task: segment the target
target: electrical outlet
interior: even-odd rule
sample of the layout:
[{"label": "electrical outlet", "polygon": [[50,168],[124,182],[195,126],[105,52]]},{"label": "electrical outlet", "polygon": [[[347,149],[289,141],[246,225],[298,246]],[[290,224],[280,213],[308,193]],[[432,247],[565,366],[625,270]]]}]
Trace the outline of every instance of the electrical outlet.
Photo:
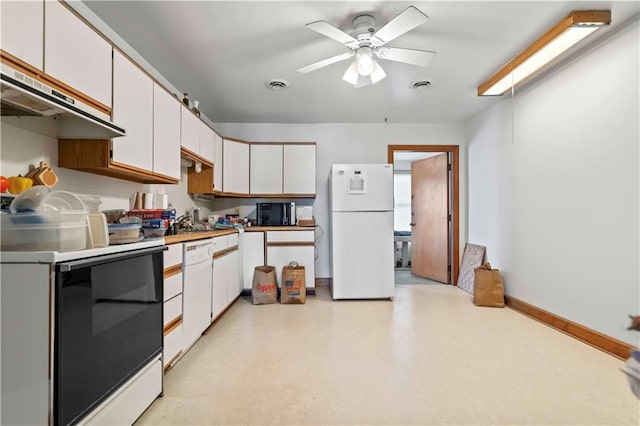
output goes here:
[{"label": "electrical outlet", "polygon": [[237,206],[234,210],[234,211],[236,215],[240,215],[240,208],[238,207]]}]

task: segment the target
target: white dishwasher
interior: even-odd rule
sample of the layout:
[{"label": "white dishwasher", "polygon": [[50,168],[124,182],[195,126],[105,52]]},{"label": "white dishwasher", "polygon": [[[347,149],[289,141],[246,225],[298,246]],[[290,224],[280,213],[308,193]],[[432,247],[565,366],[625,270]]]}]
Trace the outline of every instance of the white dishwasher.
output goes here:
[{"label": "white dishwasher", "polygon": [[213,239],[190,242],[184,244],[184,254],[183,311],[183,335],[185,351],[191,347],[199,338],[203,332],[211,323],[212,276]]}]

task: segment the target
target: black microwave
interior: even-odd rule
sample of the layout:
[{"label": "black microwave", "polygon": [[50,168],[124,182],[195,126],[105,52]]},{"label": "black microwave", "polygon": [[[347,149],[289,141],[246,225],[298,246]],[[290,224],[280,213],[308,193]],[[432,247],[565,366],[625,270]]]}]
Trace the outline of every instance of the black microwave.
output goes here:
[{"label": "black microwave", "polygon": [[288,202],[286,203],[257,203],[257,226],[281,226],[296,225],[295,202]]}]

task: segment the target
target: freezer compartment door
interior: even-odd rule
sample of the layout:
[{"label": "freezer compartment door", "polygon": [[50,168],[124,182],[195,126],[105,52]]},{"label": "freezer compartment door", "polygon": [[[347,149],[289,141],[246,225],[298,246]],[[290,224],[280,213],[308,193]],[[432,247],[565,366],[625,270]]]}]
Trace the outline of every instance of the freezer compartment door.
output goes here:
[{"label": "freezer compartment door", "polygon": [[390,298],[394,296],[394,275],[393,264],[394,260],[393,245],[393,212],[333,212],[332,217],[332,251],[333,273],[333,299],[351,299]]},{"label": "freezer compartment door", "polygon": [[332,166],[331,185],[332,211],[393,211],[393,168],[391,164],[343,164]]}]

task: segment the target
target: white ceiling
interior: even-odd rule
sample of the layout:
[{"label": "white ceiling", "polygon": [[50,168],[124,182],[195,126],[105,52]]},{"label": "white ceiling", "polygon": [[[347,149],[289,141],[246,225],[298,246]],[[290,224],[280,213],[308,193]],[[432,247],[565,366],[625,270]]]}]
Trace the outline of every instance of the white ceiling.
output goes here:
[{"label": "white ceiling", "polygon": [[[257,1],[84,1],[86,5],[102,19],[177,88],[199,101],[201,110],[212,122],[285,123],[325,122],[344,123],[389,122],[394,123],[447,123],[464,121],[495,102],[495,98],[476,97],[477,86],[571,11],[581,9],[612,9],[612,26],[596,33],[592,38],[603,36],[639,12],[638,2],[532,1],[405,2],[401,1]],[[298,73],[297,68],[347,51],[341,44],[304,27],[309,22],[324,20],[347,32],[351,29],[351,18],[363,12],[373,14],[378,29],[411,4],[431,17],[427,23],[390,42],[388,46],[436,51],[438,55],[428,69],[387,61],[380,61],[388,76],[376,85],[357,89],[340,79],[350,62],[341,62],[305,75]],[[265,88],[265,82],[280,77],[292,84],[287,90],[273,91]],[[413,90],[408,87],[417,80],[428,80],[433,84],[428,90]]]}]

